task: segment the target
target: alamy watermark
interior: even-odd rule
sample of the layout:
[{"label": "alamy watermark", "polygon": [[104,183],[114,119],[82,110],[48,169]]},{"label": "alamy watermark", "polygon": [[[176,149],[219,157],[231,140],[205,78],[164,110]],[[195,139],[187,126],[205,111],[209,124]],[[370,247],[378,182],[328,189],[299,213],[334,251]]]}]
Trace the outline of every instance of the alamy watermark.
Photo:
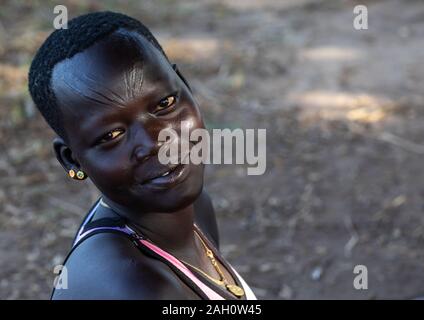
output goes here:
[{"label": "alamy watermark", "polygon": [[182,121],[180,136],[173,128],[167,128],[160,131],[158,139],[161,144],[158,155],[159,162],[165,165],[170,164],[186,164],[191,163],[196,164],[248,164],[247,175],[263,175],[266,169],[266,129],[211,129],[212,133],[205,129],[201,128],[190,130],[192,126],[192,121]]},{"label": "alamy watermark", "polygon": [[66,6],[62,5],[56,5],[53,10],[53,13],[58,15],[54,18],[53,23],[53,27],[56,29],[67,29],[68,27],[68,11]]},{"label": "alamy watermark", "polygon": [[353,26],[355,30],[367,30],[368,28],[368,10],[367,6],[363,5],[356,5],[353,10],[353,14],[355,15],[353,21]]},{"label": "alamy watermark", "polygon": [[68,289],[68,274],[66,266],[62,265],[56,265],[53,270],[53,273],[58,275],[54,278],[54,282],[53,284],[55,289]]},{"label": "alamy watermark", "polygon": [[353,274],[357,274],[358,275],[354,277],[353,283],[353,287],[357,290],[367,290],[368,288],[368,268],[364,265],[356,265],[353,270]]}]

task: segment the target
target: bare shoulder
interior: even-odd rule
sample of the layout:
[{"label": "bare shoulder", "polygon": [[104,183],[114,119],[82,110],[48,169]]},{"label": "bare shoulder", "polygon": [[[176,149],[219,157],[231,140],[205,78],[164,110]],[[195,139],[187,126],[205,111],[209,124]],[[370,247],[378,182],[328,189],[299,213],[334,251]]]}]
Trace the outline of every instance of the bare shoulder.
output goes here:
[{"label": "bare shoulder", "polygon": [[142,253],[126,236],[113,233],[99,233],[85,240],[72,252],[65,264],[67,275],[67,289],[56,289],[51,298],[55,300],[84,299],[137,299],[150,300],[173,299],[196,299],[197,297],[175,274],[167,265]]},{"label": "bare shoulder", "polygon": [[218,249],[219,247],[219,234],[216,216],[211,199],[204,189],[194,204],[195,214],[195,221],[202,231],[204,231],[210,240],[215,244]]}]

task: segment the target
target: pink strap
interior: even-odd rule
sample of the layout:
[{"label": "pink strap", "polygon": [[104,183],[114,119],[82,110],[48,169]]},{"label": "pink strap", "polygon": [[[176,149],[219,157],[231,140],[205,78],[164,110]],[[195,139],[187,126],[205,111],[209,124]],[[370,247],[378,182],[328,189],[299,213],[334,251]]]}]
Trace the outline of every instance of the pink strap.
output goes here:
[{"label": "pink strap", "polygon": [[172,255],[164,251],[152,243],[146,240],[142,239],[139,241],[144,245],[173,264],[176,267],[197,285],[206,295],[210,300],[225,300],[223,297],[207,286],[202,282],[182,263]]}]

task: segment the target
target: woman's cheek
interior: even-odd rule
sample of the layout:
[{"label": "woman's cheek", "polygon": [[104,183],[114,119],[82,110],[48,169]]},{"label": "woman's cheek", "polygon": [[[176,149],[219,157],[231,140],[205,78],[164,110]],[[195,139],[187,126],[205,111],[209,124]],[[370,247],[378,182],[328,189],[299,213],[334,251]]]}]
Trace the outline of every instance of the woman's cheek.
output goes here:
[{"label": "woman's cheek", "polygon": [[195,104],[193,104],[190,109],[189,117],[192,119],[193,123],[193,129],[200,128],[205,128],[202,115],[201,114],[198,108]]},{"label": "woman's cheek", "polygon": [[115,155],[111,153],[107,155],[98,155],[89,159],[87,166],[87,173],[90,177],[90,173],[94,181],[103,184],[119,184],[124,183],[130,176],[131,169],[127,159],[125,159],[121,156]]},{"label": "woman's cheek", "polygon": [[180,128],[183,122],[184,122],[189,124],[190,128],[190,130],[193,130],[199,128],[204,128],[204,123],[202,117],[200,113],[195,105],[188,105],[185,109],[183,113],[181,113],[180,122],[178,125]]}]

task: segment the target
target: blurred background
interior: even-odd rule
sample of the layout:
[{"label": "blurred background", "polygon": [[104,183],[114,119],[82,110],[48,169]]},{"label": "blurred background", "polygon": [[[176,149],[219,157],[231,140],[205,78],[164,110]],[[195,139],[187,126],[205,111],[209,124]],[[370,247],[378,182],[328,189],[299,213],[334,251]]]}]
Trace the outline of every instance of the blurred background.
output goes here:
[{"label": "blurred background", "polygon": [[[267,128],[267,172],[261,176],[247,176],[244,166],[226,165],[208,165],[206,177],[206,187],[211,196],[218,216],[223,253],[253,288],[259,298],[274,299],[358,299],[409,298],[424,294],[424,218],[423,214],[424,178],[423,165],[424,139],[424,2],[417,0],[346,1],[340,0],[215,0],[59,1],[14,1],[0,0],[0,299],[49,299],[54,277],[53,267],[63,261],[80,222],[99,194],[89,181],[79,182],[69,179],[54,156],[51,143],[54,136],[33,105],[27,91],[27,71],[35,51],[53,30],[54,5],[67,5],[69,18],[91,11],[113,10],[129,14],[145,23],[158,38],[168,54],[179,66],[190,82],[209,128]],[[365,3],[369,12],[369,29],[360,31],[353,29],[353,6]],[[354,266],[360,264],[368,268],[368,290],[354,290]]]}]

